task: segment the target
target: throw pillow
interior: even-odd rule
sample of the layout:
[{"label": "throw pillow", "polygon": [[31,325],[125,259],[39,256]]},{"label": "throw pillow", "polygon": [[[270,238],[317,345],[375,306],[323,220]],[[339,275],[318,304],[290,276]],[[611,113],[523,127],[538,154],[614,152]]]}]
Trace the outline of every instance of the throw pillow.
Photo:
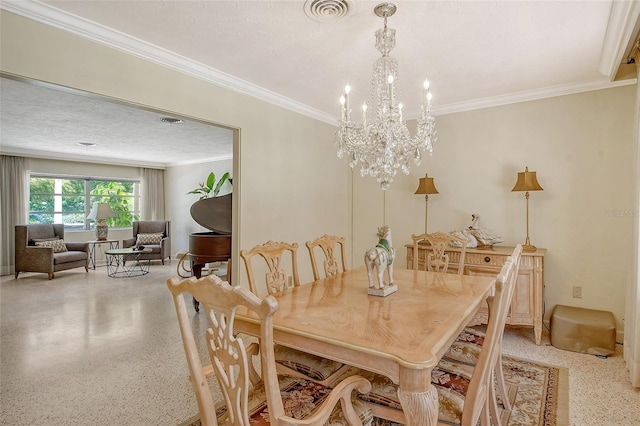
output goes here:
[{"label": "throw pillow", "polygon": [[159,244],[163,237],[163,233],[155,233],[147,234],[141,233],[137,235],[137,237],[136,246],[141,245],[155,245]]},{"label": "throw pillow", "polygon": [[47,238],[42,238],[40,239],[36,238],[29,240],[29,241],[28,245],[33,246],[37,245],[36,244],[36,243],[46,241],[55,241],[59,240],[59,237],[55,236],[57,237]]},{"label": "throw pillow", "polygon": [[34,245],[44,247],[49,247],[53,248],[54,253],[64,252],[68,251],[67,250],[64,240],[58,239],[54,240],[44,241],[36,241]]}]

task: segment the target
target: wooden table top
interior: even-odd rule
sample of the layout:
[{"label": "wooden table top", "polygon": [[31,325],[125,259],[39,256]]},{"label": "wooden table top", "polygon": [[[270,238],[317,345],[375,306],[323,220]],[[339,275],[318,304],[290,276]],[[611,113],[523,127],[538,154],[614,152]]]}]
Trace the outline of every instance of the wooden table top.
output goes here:
[{"label": "wooden table top", "polygon": [[[448,347],[468,322],[485,299],[495,280],[490,277],[435,273],[394,268],[394,281],[398,288],[397,292],[385,297],[367,295],[368,283],[367,272],[364,266],[343,273],[331,278],[322,279],[306,285],[288,289],[275,296],[279,303],[279,308],[274,317],[274,335],[277,342],[293,346],[356,365],[367,364],[376,359],[385,364],[390,361],[398,367],[414,370],[432,369]],[[244,324],[256,324],[256,319],[239,309],[235,318]],[[352,359],[354,352],[363,355],[361,360]],[[382,372],[387,368],[382,365],[377,370]],[[398,376],[396,372],[389,376]]]}]

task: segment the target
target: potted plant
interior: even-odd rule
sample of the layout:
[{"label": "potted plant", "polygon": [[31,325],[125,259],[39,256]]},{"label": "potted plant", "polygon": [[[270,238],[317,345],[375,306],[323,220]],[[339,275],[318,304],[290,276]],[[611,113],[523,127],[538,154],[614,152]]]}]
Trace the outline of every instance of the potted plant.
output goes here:
[{"label": "potted plant", "polygon": [[212,171],[208,176],[206,182],[200,182],[199,187],[187,193],[188,194],[193,194],[200,195],[199,201],[211,197],[217,197],[220,190],[222,186],[229,178],[229,172],[225,172],[218,182],[216,183],[216,179],[215,175]]},{"label": "potted plant", "polygon": [[231,234],[232,193],[221,196],[218,195],[223,184],[227,181],[232,182],[228,172],[224,173],[217,183],[215,175],[212,171],[208,176],[206,181],[199,184],[199,187],[187,193],[190,194],[199,195],[199,200],[192,204],[190,211],[191,216],[199,225],[222,234]]}]

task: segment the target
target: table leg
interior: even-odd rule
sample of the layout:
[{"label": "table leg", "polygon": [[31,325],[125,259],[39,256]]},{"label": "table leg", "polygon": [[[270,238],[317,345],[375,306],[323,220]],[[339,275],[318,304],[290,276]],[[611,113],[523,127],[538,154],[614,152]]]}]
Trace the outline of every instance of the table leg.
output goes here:
[{"label": "table leg", "polygon": [[[192,275],[196,277],[197,278],[201,278],[202,272],[202,271],[204,264],[195,264],[192,260],[191,265]],[[192,303],[194,308],[196,312],[199,312],[199,306],[200,304],[198,300],[194,297],[192,297]]]},{"label": "table leg", "polygon": [[[398,391],[398,396],[402,406],[408,426],[436,426],[438,423],[438,418],[439,404],[437,390],[430,382],[431,374],[431,370],[414,370],[400,368],[400,385]],[[425,382],[428,383],[426,390],[424,387]]]},{"label": "table leg", "polygon": [[106,257],[107,275],[110,277],[116,277],[120,264],[120,256],[118,255],[113,255],[107,254]]},{"label": "table leg", "polygon": [[94,243],[90,243],[90,248],[89,259],[92,269],[94,270],[96,269],[95,254],[95,250],[96,244]]}]

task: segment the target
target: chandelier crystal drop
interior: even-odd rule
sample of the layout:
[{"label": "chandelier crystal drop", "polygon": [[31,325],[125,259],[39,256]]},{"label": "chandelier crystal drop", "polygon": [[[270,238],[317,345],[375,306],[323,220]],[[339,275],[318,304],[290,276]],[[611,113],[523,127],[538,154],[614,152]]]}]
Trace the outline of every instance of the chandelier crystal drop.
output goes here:
[{"label": "chandelier crystal drop", "polygon": [[[384,18],[384,27],[376,31],[376,48],[383,55],[374,62],[369,99],[369,105],[365,102],[362,107],[362,121],[360,125],[352,120],[349,99],[351,88],[348,84],[340,99],[341,111],[336,138],[338,159],[347,156],[352,169],[359,165],[361,176],[369,175],[376,178],[383,190],[388,189],[400,166],[407,176],[410,171],[409,164],[411,157],[419,166],[423,150],[432,153],[432,144],[437,138],[435,119],[430,110],[432,97],[427,79],[424,83],[420,116],[417,120],[417,130],[415,136],[411,136],[403,117],[403,104],[397,100],[398,61],[388,55],[395,46],[395,30],[387,27],[387,18],[395,14],[396,6],[391,3],[382,3],[375,7],[374,11],[377,16]],[[370,105],[375,106],[375,110],[371,111]]]}]

